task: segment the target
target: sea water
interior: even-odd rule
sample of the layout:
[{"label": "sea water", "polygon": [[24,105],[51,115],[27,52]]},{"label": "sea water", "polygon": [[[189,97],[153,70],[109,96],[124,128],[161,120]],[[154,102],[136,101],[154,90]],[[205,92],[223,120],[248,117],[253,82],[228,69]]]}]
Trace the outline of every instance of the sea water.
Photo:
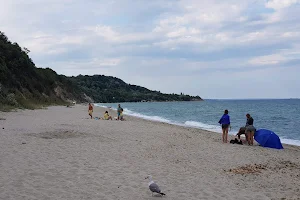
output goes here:
[{"label": "sea water", "polygon": [[[228,109],[231,121],[231,129],[229,134],[236,134],[241,126],[246,125],[246,114],[249,113],[254,119],[254,126],[258,129],[266,129],[271,130],[278,135],[283,143],[296,145],[300,146],[300,99],[277,99],[275,100],[211,100],[187,102],[150,102],[128,103],[121,103],[121,106],[124,110],[124,114],[142,118],[154,121],[157,121],[184,126],[198,128],[220,133],[222,132],[218,121],[223,114],[225,109]],[[117,109],[117,103],[112,104],[108,103],[99,103],[95,106],[110,107],[113,109]]]}]

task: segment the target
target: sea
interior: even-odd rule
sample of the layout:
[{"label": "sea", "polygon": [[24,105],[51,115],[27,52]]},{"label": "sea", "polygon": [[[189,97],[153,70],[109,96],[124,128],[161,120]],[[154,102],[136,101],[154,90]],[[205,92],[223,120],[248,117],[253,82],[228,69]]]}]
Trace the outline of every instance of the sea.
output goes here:
[{"label": "sea", "polygon": [[[254,119],[254,125],[258,131],[258,129],[267,129],[276,133],[280,138],[282,143],[300,146],[300,99],[254,99],[249,100],[211,100],[184,102],[148,102],[126,103],[120,103],[125,115],[133,116],[149,120],[163,122],[171,124],[208,130],[214,132],[221,133],[222,131],[218,122],[223,114],[225,109],[228,109],[231,121],[231,129],[229,134],[234,135],[237,133],[240,127],[246,125],[246,114],[249,113]],[[94,106],[105,107],[109,107],[116,110],[118,103],[98,103]]]}]

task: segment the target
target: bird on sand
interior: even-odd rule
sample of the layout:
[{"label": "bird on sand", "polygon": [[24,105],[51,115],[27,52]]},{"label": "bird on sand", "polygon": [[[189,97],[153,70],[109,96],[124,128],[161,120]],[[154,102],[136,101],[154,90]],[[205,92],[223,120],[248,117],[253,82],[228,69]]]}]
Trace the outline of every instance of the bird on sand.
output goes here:
[{"label": "bird on sand", "polygon": [[145,179],[148,179],[149,181],[149,185],[148,183],[149,188],[152,193],[152,197],[153,195],[153,193],[157,193],[163,196],[164,195],[166,194],[162,193],[158,185],[152,180],[152,176],[148,175]]}]

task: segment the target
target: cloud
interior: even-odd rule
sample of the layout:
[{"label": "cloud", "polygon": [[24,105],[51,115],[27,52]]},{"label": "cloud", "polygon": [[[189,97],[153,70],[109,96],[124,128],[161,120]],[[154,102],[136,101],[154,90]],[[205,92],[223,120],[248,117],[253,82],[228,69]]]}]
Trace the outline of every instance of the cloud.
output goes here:
[{"label": "cloud", "polygon": [[295,60],[300,60],[300,49],[297,48],[299,47],[293,47],[295,48],[287,49],[283,49],[278,52],[279,53],[256,57],[249,60],[249,64],[254,65],[273,65],[280,64]]},{"label": "cloud", "polygon": [[300,1],[298,0],[270,0],[265,4],[267,8],[271,8],[275,10],[278,10],[290,7],[291,6],[294,4],[299,3]]},{"label": "cloud", "polygon": [[[34,0],[21,1],[17,0],[4,1],[0,0],[0,29],[7,34],[10,40],[18,42],[20,46],[27,47],[34,62],[40,67],[51,67],[59,73],[68,75],[89,74],[103,74],[119,77],[132,84],[137,84],[165,92],[181,92],[195,94],[208,98],[226,98],[234,97],[238,98],[273,96],[278,95],[278,88],[269,86],[278,84],[272,79],[273,83],[266,83],[262,76],[249,84],[244,82],[243,76],[255,76],[259,73],[277,78],[279,82],[286,82],[291,90],[297,90],[300,83],[298,79],[287,80],[284,76],[279,76],[282,69],[286,69],[284,75],[291,76],[298,72],[300,45],[300,26],[298,25],[300,8],[299,0],[271,0],[267,1],[247,0],[229,0],[225,1],[197,0],[156,0],[150,1],[118,0],[100,1],[70,0],[46,0],[42,1]],[[248,94],[243,93],[246,87],[256,88],[255,92]],[[282,97],[300,95],[296,93],[282,93]],[[269,84],[263,88],[262,84]]]},{"label": "cloud", "polygon": [[249,59],[249,64],[256,65],[268,65],[277,64],[282,62],[287,61],[287,58],[282,55],[278,54],[271,54],[273,55],[262,56],[254,58],[250,60]]},{"label": "cloud", "polygon": [[114,41],[119,41],[121,39],[121,35],[115,31],[110,27],[109,26],[105,26],[99,25],[101,26],[91,27],[87,27],[86,29],[94,32],[99,36],[103,37],[105,40]]}]

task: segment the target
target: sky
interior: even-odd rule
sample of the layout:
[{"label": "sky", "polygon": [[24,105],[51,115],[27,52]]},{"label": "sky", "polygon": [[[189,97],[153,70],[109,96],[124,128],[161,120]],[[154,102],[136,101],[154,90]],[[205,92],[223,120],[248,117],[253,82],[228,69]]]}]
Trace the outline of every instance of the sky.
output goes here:
[{"label": "sky", "polygon": [[200,96],[205,99],[236,99],[259,98],[300,98],[300,0],[150,0],[18,0],[0,0],[0,31],[4,32],[10,40],[30,50],[29,55],[38,67],[51,68],[59,74],[70,76],[100,74],[117,77],[128,83],[142,86],[147,88],[165,93],[181,93]]}]

